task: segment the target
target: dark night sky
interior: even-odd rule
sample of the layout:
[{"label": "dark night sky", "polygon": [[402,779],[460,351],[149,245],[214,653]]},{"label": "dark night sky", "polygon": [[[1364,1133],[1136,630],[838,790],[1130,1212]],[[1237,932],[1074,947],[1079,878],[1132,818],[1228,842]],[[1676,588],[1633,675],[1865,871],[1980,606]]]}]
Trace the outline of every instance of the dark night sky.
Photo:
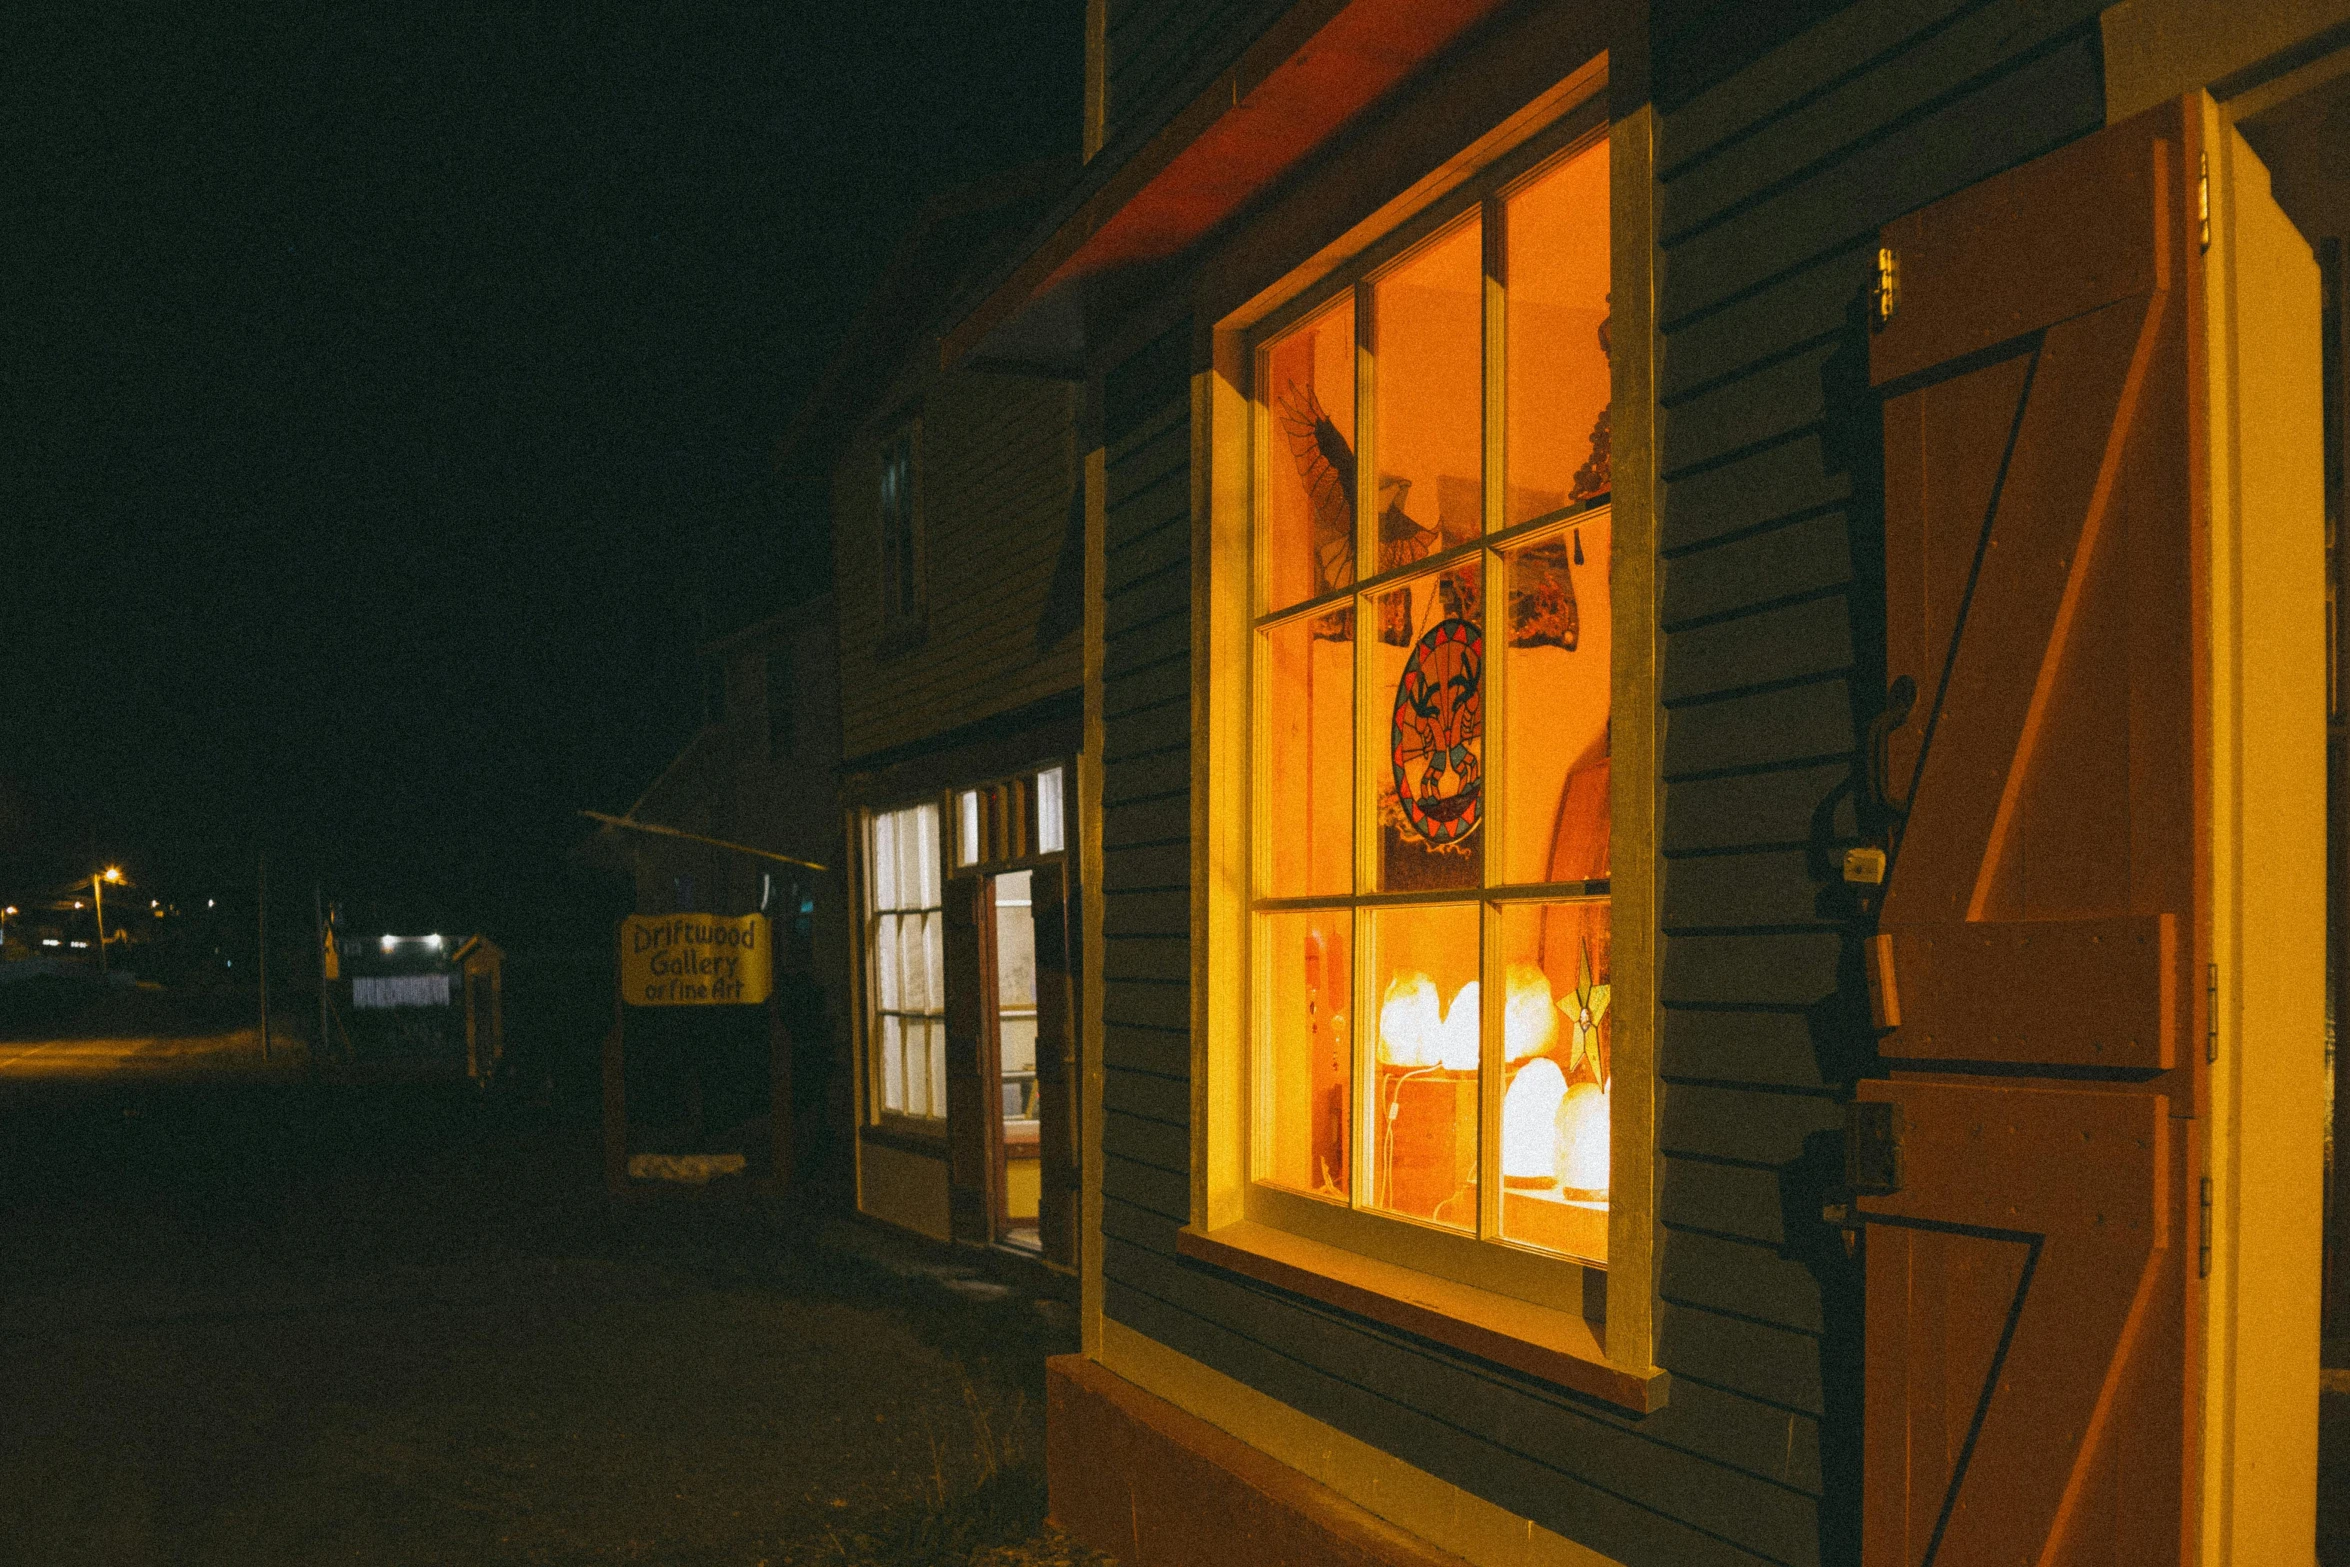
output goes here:
[{"label": "dark night sky", "polygon": [[304,5],[263,13],[79,6],[17,16],[0,67],[7,242],[0,245],[0,894],[105,856],[181,896],[248,879],[263,846],[285,873],[493,929],[527,919],[532,888],[556,886],[579,806],[624,807],[690,731],[695,705],[684,539],[758,486],[772,444],[923,196],[991,170],[1075,149],[1082,70],[1082,0],[892,7],[827,2],[784,6]]}]

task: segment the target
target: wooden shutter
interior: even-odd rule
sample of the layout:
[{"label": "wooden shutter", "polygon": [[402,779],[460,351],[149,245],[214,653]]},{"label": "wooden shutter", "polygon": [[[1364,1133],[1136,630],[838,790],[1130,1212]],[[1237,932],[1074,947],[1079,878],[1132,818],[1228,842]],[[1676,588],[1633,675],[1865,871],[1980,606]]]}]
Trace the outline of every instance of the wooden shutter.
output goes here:
[{"label": "wooden shutter", "polygon": [[1036,945],[1037,1093],[1040,1176],[1038,1223],[1045,1258],[1066,1267],[1076,1267],[1081,1177],[1077,1087],[1079,1081],[1075,970],[1077,945],[1064,861],[1038,865],[1031,881]]},{"label": "wooden shutter", "polygon": [[950,1234],[957,1241],[984,1245],[993,1239],[989,1192],[993,1144],[992,1123],[998,1107],[991,1091],[992,1055],[988,1038],[993,1010],[991,915],[986,878],[973,874],[951,876],[946,883],[943,921]]},{"label": "wooden shutter", "polygon": [[2181,1562],[2190,1530],[2187,1324],[2197,1245],[2193,1208],[2202,932],[2202,694],[2195,312],[2197,118],[2174,103],[1902,218],[1881,233],[1899,291],[1872,344],[1872,378],[1884,397],[1888,676],[1916,681],[1917,706],[1890,743],[1890,793],[1908,801],[1869,963],[1889,1077],[1863,1084],[1860,1097],[1901,1106],[1907,1168],[1900,1191],[1859,1202],[1866,1220],[1865,1567]]}]

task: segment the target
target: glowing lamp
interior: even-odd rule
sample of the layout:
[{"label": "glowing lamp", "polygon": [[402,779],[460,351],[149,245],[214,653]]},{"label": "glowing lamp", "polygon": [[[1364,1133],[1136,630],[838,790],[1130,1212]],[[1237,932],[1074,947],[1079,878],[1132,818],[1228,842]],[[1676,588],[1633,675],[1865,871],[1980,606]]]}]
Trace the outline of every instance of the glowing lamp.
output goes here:
[{"label": "glowing lamp", "polygon": [[1502,1171],[1505,1181],[1549,1186],[1557,1179],[1557,1129],[1561,1107],[1568,1092],[1564,1074],[1553,1060],[1537,1058],[1518,1071],[1504,1099],[1502,1110]]},{"label": "glowing lamp", "polygon": [[1438,1034],[1438,1050],[1441,1066],[1448,1071],[1473,1072],[1479,1067],[1480,984],[1471,980],[1456,995],[1447,1010]]},{"label": "glowing lamp", "polygon": [[1436,1065],[1440,1058],[1438,1048],[1442,1024],[1439,997],[1433,981],[1424,973],[1412,971],[1396,975],[1386,986],[1379,1015],[1379,1051],[1381,1063],[1410,1070]]},{"label": "glowing lamp", "polygon": [[1514,962],[1508,966],[1504,1030],[1505,1060],[1511,1063],[1548,1053],[1557,1042],[1559,1020],[1548,975],[1536,965]]},{"label": "glowing lamp", "polygon": [[1594,1083],[1580,1082],[1571,1087],[1560,1101],[1555,1116],[1557,1174],[1566,1198],[1602,1202],[1608,1195],[1610,1168],[1609,1145],[1609,1106],[1607,1093]]}]

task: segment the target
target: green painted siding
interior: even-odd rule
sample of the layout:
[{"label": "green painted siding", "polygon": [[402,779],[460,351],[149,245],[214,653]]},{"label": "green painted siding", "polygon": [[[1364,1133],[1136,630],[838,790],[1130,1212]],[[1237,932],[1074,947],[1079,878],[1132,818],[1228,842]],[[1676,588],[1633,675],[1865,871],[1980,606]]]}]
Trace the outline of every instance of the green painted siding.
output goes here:
[{"label": "green painted siding", "polygon": [[1141,122],[1155,124],[1202,87],[1210,75],[1260,31],[1283,7],[1260,0],[1108,0],[1106,15],[1106,142]]},{"label": "green painted siding", "polygon": [[1835,863],[1859,830],[1852,799],[1855,754],[1882,677],[1877,428],[1861,309],[1878,224],[2097,127],[2102,97],[2092,5],[1863,0],[1800,32],[1740,40],[1742,8],[1722,5],[1658,31],[1659,80],[1698,84],[1660,106],[1663,286],[1664,964],[1660,1359],[1675,1375],[1668,1407],[1638,1420],[1484,1363],[1178,1258],[1172,1241],[1188,1204],[1189,327],[1108,375],[1104,402],[1108,468],[1104,1265],[1108,1314],[1325,1422],[1634,1567],[1853,1561],[1858,1503],[1858,1282],[1818,1213],[1841,1092],[1872,1060]]}]

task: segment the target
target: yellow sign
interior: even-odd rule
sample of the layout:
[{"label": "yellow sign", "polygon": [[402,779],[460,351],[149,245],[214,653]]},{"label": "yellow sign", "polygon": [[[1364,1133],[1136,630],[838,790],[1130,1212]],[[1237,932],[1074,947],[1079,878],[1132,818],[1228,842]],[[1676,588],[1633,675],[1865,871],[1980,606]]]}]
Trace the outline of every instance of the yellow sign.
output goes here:
[{"label": "yellow sign", "polygon": [[765,916],[754,914],[731,918],[697,914],[629,917],[622,922],[620,933],[621,986],[626,1003],[643,1006],[746,1004],[766,1002],[772,987],[772,965],[769,924]]}]

